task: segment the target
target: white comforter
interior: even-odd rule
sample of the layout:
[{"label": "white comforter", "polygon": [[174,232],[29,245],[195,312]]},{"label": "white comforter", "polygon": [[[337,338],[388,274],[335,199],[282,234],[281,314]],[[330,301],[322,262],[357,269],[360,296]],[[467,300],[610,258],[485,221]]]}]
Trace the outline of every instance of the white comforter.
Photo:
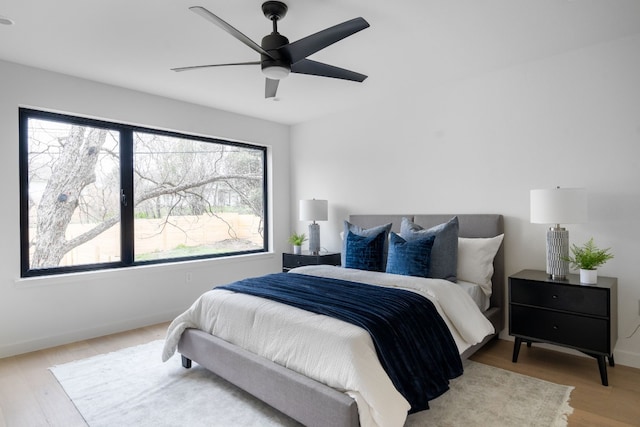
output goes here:
[{"label": "white comforter", "polygon": [[[214,289],[204,294],[186,311],[175,319],[169,327],[162,357],[165,362],[175,353],[182,332],[187,328],[198,328],[348,394],[357,402],[361,426],[403,426],[410,405],[396,389],[380,364],[372,341],[368,333],[361,328],[342,321],[250,295]],[[471,298],[459,287],[444,280],[420,278],[372,272],[329,266],[308,266],[295,269],[290,272],[357,281],[381,286],[405,288],[419,293],[432,301],[450,329],[460,353],[495,331],[493,326],[482,314]]]}]

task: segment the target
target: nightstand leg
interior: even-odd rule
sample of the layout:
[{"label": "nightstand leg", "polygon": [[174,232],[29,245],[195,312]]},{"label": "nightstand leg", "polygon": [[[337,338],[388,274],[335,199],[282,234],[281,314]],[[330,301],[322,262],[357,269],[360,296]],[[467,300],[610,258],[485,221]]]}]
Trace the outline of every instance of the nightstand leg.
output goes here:
[{"label": "nightstand leg", "polygon": [[517,363],[517,361],[522,341],[522,339],[517,337],[515,339],[513,353],[512,361],[513,363]]},{"label": "nightstand leg", "polygon": [[615,367],[614,357],[612,353],[611,355],[608,356],[609,361],[609,365],[612,367]]},{"label": "nightstand leg", "polygon": [[599,369],[601,378],[602,385],[604,386],[608,386],[608,380],[606,364],[605,356],[603,356],[599,355],[598,357],[597,355]]}]

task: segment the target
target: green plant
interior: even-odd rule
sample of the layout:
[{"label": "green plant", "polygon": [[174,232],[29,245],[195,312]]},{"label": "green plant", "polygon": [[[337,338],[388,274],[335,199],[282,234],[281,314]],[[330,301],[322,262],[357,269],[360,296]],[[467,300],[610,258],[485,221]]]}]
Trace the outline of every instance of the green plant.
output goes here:
[{"label": "green plant", "polygon": [[301,246],[303,242],[304,242],[308,239],[304,233],[298,234],[294,233],[289,237],[288,242],[291,244],[295,246]]},{"label": "green plant", "polygon": [[610,252],[610,248],[600,249],[596,246],[592,238],[587,242],[583,246],[579,247],[574,244],[571,248],[572,256],[563,259],[570,263],[573,268],[578,269],[593,270],[614,257]]}]

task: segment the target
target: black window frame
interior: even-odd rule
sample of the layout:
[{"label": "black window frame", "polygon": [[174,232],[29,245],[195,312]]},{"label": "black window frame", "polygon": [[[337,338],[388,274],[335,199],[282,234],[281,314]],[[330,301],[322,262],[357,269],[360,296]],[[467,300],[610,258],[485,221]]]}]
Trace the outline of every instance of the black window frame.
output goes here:
[{"label": "black window frame", "polygon": [[[240,255],[269,252],[268,181],[268,152],[266,146],[197,135],[174,131],[156,129],[137,125],[133,125],[60,113],[21,107],[19,111],[19,174],[20,196],[20,269],[22,277],[52,276],[69,273],[127,268],[136,266],[154,264],[168,264],[192,260],[222,258]],[[257,249],[222,253],[140,261],[134,261],[134,205],[127,200],[133,200],[134,170],[133,136],[134,132],[143,132],[166,136],[252,149],[261,151],[263,158],[263,244],[261,249]],[[120,204],[121,256],[120,261],[34,269],[30,269],[29,244],[29,142],[28,123],[29,119],[38,119],[61,122],[74,125],[88,126],[113,130],[120,132],[120,186],[123,199]]]}]

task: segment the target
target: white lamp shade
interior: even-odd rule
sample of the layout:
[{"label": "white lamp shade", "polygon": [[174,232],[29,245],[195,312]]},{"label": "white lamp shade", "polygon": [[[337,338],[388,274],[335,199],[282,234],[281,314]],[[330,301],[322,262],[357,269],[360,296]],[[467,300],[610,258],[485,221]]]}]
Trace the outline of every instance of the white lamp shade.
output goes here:
[{"label": "white lamp shade", "polygon": [[587,193],[585,188],[557,188],[555,189],[535,189],[530,191],[530,222],[541,224],[574,224],[587,222]]},{"label": "white lamp shade", "polygon": [[299,205],[299,219],[303,221],[305,220],[310,221],[324,221],[328,220],[328,200],[319,200],[313,199],[311,200],[300,200]]}]

